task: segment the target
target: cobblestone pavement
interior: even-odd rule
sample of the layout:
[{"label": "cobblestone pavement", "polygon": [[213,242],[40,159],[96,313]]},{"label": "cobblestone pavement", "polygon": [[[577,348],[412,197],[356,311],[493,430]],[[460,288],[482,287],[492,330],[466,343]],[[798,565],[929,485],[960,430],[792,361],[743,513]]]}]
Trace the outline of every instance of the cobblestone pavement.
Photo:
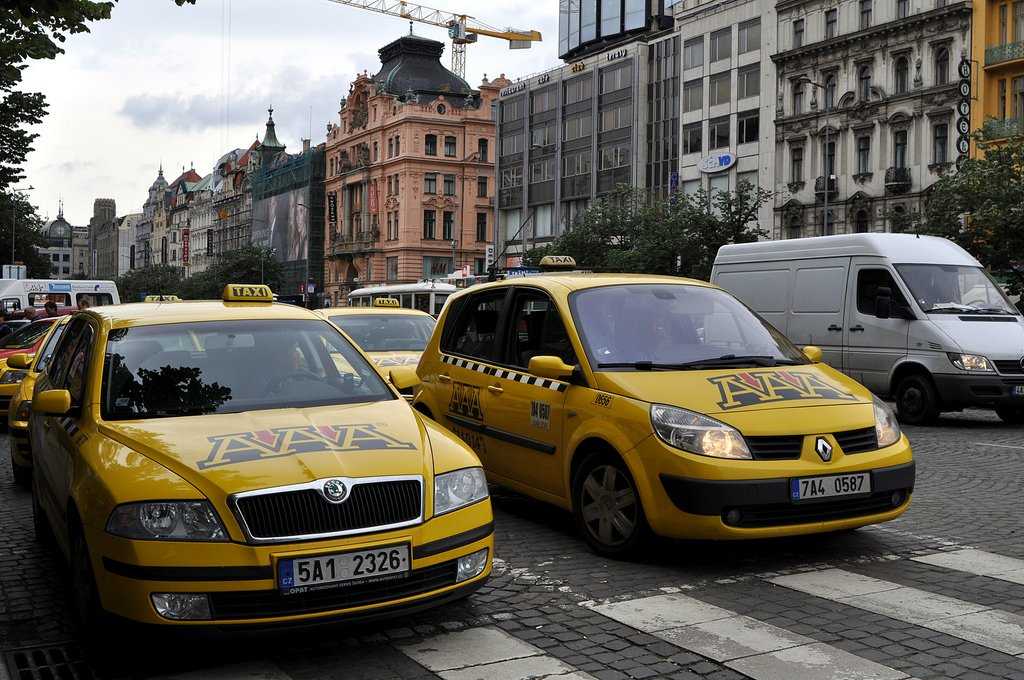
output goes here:
[{"label": "cobblestone pavement", "polygon": [[[593,556],[576,535],[570,516],[502,490],[494,490],[497,537],[495,576],[468,600],[409,618],[355,628],[331,627],[304,633],[272,633],[240,639],[157,638],[144,631],[116,640],[78,665],[82,677],[135,678],[152,677],[283,680],[409,678],[600,678],[686,678],[776,680],[854,678],[1013,678],[1024,680],[1024,481],[1024,430],[1004,425],[987,412],[970,411],[926,428],[908,428],[919,468],[912,508],[897,522],[834,535],[744,543],[658,542],[643,558],[623,563]],[[77,632],[68,613],[63,567],[32,538],[29,495],[12,484],[4,450],[0,492],[0,643],[13,678],[35,678],[30,669],[55,654],[74,655]]]}]

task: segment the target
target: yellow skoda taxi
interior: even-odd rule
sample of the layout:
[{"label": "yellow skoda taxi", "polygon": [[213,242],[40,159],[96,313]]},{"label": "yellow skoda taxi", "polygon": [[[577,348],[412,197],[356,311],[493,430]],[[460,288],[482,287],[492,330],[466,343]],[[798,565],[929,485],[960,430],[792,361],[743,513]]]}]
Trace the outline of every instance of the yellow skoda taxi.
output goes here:
[{"label": "yellow skoda taxi", "polygon": [[9,444],[13,474],[16,483],[28,487],[31,481],[32,462],[28,434],[28,419],[31,412],[32,395],[38,374],[45,370],[70,316],[62,316],[52,325],[38,352],[34,355],[18,354],[10,356],[7,363],[13,368],[21,368],[25,374],[17,385],[17,390],[11,398],[7,419],[10,437]]},{"label": "yellow skoda taxi", "polygon": [[370,358],[383,372],[392,367],[416,365],[433,331],[435,321],[433,317],[419,310],[402,308],[397,298],[378,297],[374,299],[372,307],[342,307],[321,309],[319,313],[343,330]]},{"label": "yellow skoda taxi", "polygon": [[467,596],[490,575],[493,544],[492,514],[483,472],[474,453],[450,433],[412,410],[342,332],[310,310],[272,302],[271,289],[261,285],[228,285],[222,301],[129,304],[95,308],[73,315],[33,393],[29,429],[34,458],[33,505],[36,530],[42,540],[54,539],[69,563],[77,613],[85,622],[104,622],[108,615],[149,624],[239,626],[302,623],[392,615]]},{"label": "yellow skoda taxi", "polygon": [[423,384],[414,405],[463,437],[477,452],[491,481],[573,511],[585,539],[599,554],[620,555],[637,548],[649,530],[667,537],[714,539],[758,538],[846,529],[893,519],[907,509],[916,478],[912,452],[889,407],[856,382],[820,362],[820,348],[799,349],[730,294],[707,283],[671,277],[567,273],[502,280],[469,288],[451,297],[417,369]]}]

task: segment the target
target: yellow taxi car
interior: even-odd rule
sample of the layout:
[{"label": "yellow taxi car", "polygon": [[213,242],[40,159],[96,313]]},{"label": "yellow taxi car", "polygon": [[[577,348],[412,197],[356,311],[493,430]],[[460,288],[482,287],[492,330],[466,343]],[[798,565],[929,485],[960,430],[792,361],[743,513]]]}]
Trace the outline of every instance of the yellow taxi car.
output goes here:
[{"label": "yellow taxi car", "polygon": [[451,298],[417,368],[422,385],[414,406],[456,431],[476,450],[491,481],[573,511],[584,537],[595,551],[611,556],[637,549],[649,530],[667,537],[711,539],[758,538],[846,529],[893,519],[907,509],[916,478],[912,452],[889,407],[856,382],[820,362],[820,348],[799,349],[730,294],[707,283],[673,277],[566,273],[503,280],[466,289]]},{"label": "yellow taxi car", "polygon": [[384,370],[394,367],[416,365],[434,329],[435,321],[433,317],[419,310],[402,308],[398,299],[377,297],[371,307],[338,307],[318,310],[320,314],[339,327],[363,350],[378,367]]},{"label": "yellow taxi car", "polygon": [[69,563],[76,610],[82,621],[101,625],[108,615],[149,624],[237,626],[319,622],[392,615],[467,596],[490,575],[493,544],[492,512],[483,473],[474,452],[450,433],[411,409],[342,332],[310,310],[273,302],[269,286],[228,285],[222,301],[100,306],[74,315],[34,389],[29,428],[33,454],[33,509],[39,539],[54,539]]},{"label": "yellow taxi car", "polygon": [[53,354],[54,348],[71,316],[62,316],[52,325],[38,351],[35,355],[17,354],[10,356],[7,363],[14,369],[22,368],[24,375],[17,385],[17,390],[11,398],[7,418],[7,423],[10,437],[9,442],[13,475],[15,482],[22,486],[28,487],[31,481],[32,462],[28,434],[28,419],[31,412],[32,395],[37,377],[45,368]]}]

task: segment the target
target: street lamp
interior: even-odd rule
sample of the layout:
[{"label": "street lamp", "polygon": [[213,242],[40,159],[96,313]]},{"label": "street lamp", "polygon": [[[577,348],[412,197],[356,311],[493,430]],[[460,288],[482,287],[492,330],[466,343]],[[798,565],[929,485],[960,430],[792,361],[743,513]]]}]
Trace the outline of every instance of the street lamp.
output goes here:
[{"label": "street lamp", "polygon": [[[17,212],[16,205],[12,199],[12,223],[11,246],[11,265],[13,269],[15,262],[15,237]],[[18,193],[25,192],[34,190],[34,186],[28,186],[30,187],[18,188],[13,188],[11,192]]]},{"label": "street lamp", "polygon": [[[828,120],[826,118],[825,129],[825,146],[823,156],[823,161],[825,180],[823,210],[823,235],[826,235],[829,222],[829,203],[830,181],[832,177],[831,169],[828,166],[828,155],[830,143],[830,128]],[[822,90],[823,94],[823,103],[826,115],[831,109],[827,98],[828,91],[827,87],[820,83],[813,81],[809,77],[804,77],[797,80],[797,82],[805,83]]]}]

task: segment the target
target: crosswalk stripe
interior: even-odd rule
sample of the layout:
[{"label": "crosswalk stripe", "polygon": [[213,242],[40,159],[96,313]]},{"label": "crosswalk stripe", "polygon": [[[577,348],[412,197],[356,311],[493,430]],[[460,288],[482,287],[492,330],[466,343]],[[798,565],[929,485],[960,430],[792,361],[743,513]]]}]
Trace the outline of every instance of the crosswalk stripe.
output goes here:
[{"label": "crosswalk stripe", "polygon": [[964,549],[927,555],[912,557],[911,560],[922,563],[962,572],[983,576],[1024,585],[1024,560],[1010,557],[975,549]]},{"label": "crosswalk stripe", "polygon": [[841,680],[851,678],[863,680],[895,680],[906,678],[906,674],[832,646],[685,595],[667,594],[626,601],[591,605],[592,609],[615,620],[653,635],[681,648],[719,662],[756,680]]},{"label": "crosswalk stripe", "polygon": [[434,636],[418,642],[399,646],[400,651],[445,680],[542,680],[593,680],[592,676],[582,672],[537,648],[497,628],[483,627],[453,633]]},{"label": "crosswalk stripe", "polygon": [[827,569],[819,571],[783,576],[769,579],[774,584],[951,635],[1007,654],[1016,655],[1024,653],[1024,617],[982,605],[838,569]]}]

